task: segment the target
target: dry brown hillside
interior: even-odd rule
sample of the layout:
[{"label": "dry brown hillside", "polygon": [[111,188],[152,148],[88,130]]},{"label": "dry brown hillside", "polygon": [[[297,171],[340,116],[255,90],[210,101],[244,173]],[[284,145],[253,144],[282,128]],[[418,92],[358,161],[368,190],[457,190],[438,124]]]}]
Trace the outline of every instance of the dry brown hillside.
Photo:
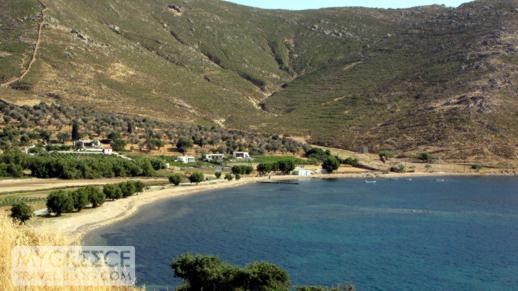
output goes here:
[{"label": "dry brown hillside", "polygon": [[400,10],[341,8],[291,12],[255,9],[221,1],[189,0],[74,1],[70,0],[7,0],[0,3],[0,79],[4,83],[21,75],[31,60],[42,19],[41,43],[30,71],[22,80],[0,89],[0,98],[23,104],[44,101],[91,108],[95,110],[145,116],[164,120],[218,125],[223,127],[306,136],[314,143],[356,150],[367,146],[373,151],[386,148],[401,151],[431,150],[447,158],[516,158],[518,136],[518,0],[481,0],[465,4],[458,8],[431,6]]}]

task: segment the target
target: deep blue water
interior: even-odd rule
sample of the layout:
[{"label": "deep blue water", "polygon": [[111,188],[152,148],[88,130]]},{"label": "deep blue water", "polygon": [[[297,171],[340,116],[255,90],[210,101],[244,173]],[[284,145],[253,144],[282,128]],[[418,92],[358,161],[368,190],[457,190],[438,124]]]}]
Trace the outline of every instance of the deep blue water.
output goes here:
[{"label": "deep blue water", "polygon": [[360,290],[518,290],[518,178],[506,177],[447,177],[444,182],[437,182],[435,178],[415,178],[411,181],[382,179],[375,184],[367,184],[360,179],[302,181],[299,185],[258,184],[161,201],[143,208],[133,217],[90,234],[85,239],[85,244],[134,245],[137,253],[137,279],[139,284],[154,285],[174,285],[178,283],[169,267],[169,263],[177,255],[188,252],[216,255],[227,261],[243,265],[252,261],[263,260],[275,263],[289,271],[293,284],[315,284],[334,285],[351,282]]}]

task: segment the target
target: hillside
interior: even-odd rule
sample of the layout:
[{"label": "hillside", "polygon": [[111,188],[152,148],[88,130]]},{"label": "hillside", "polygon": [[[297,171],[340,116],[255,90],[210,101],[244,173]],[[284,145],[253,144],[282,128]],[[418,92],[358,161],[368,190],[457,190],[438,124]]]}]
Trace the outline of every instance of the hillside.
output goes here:
[{"label": "hillside", "polygon": [[241,6],[217,0],[133,0],[129,1],[73,0],[7,0],[0,3],[0,82],[16,81],[29,65],[38,36],[38,28],[42,28],[35,62],[22,80],[0,88],[0,98],[19,104],[31,104],[41,101],[59,103],[102,111],[144,116],[165,121],[175,121],[302,136],[314,143],[356,150],[368,145],[372,151],[387,148],[403,151],[431,150],[446,158],[516,158],[518,136],[518,0],[485,0],[472,2],[455,9],[438,6],[420,7],[402,10],[343,8],[302,11],[263,10]]}]

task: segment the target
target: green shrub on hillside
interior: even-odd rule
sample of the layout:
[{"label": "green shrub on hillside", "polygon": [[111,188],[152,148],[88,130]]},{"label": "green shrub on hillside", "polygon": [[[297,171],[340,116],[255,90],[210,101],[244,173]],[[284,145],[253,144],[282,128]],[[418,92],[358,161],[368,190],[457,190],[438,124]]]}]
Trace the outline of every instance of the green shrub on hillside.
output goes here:
[{"label": "green shrub on hillside", "polygon": [[31,218],[33,214],[33,210],[30,206],[23,202],[16,204],[12,206],[10,215],[13,220],[18,221],[23,224]]},{"label": "green shrub on hillside", "polygon": [[204,174],[200,172],[194,172],[189,176],[189,180],[191,183],[195,183],[197,184],[203,181],[204,181]]},{"label": "green shrub on hillside", "polygon": [[475,164],[471,166],[471,169],[476,171],[480,171],[481,170],[483,166],[480,164]]},{"label": "green shrub on hillside", "polygon": [[20,165],[9,163],[10,164],[0,163],[0,177],[11,177],[15,178],[22,177],[23,175],[23,169]]},{"label": "green shrub on hillside", "polygon": [[288,174],[295,169],[295,162],[292,160],[282,160],[277,163],[278,165],[278,169],[285,174]]},{"label": "green shrub on hillside", "polygon": [[392,166],[390,169],[391,172],[399,173],[403,173],[406,172],[406,167],[402,164],[397,164],[399,165]]},{"label": "green shrub on hillside", "polygon": [[126,142],[123,140],[119,138],[118,139],[112,140],[111,145],[114,151],[120,152],[124,151],[126,146]]},{"label": "green shrub on hillside", "polygon": [[253,172],[253,168],[252,166],[236,165],[237,166],[233,166],[231,170],[233,174],[248,175],[252,173]]},{"label": "green shrub on hillside", "polygon": [[190,148],[193,146],[193,142],[192,138],[188,137],[180,137],[177,142],[176,145],[177,150],[183,153],[184,153]]},{"label": "green shrub on hillside", "polygon": [[15,90],[24,91],[28,91],[32,90],[33,86],[31,83],[23,81],[17,81],[10,85],[11,88]]},{"label": "green shrub on hillside", "polygon": [[381,150],[378,155],[381,161],[387,161],[392,158],[394,157],[394,153],[392,151],[388,150]]},{"label": "green shrub on hillside", "polygon": [[312,148],[307,151],[306,150],[305,156],[308,158],[310,158],[318,160],[322,162],[328,157],[331,156],[331,152],[329,150],[325,150],[318,148]]},{"label": "green shrub on hillside", "polygon": [[326,170],[328,173],[332,173],[338,169],[340,165],[340,163],[339,159],[333,156],[329,156],[323,161],[322,168]]},{"label": "green shrub on hillside", "polygon": [[420,153],[419,153],[416,158],[424,162],[432,162],[436,159],[435,158],[432,154],[426,152]]},{"label": "green shrub on hillside", "polygon": [[360,165],[360,163],[358,159],[357,158],[349,157],[344,160],[342,160],[342,164],[349,165],[353,167],[359,167]]},{"label": "green shrub on hillside", "polygon": [[176,186],[180,185],[180,184],[182,180],[182,176],[179,174],[174,174],[170,176],[169,177],[169,183],[170,183]]}]

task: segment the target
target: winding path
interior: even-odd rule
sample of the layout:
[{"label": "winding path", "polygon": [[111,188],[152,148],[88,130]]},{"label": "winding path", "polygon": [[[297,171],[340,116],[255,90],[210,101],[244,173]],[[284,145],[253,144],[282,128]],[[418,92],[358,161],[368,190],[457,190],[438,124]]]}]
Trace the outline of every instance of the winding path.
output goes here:
[{"label": "winding path", "polygon": [[23,79],[30,71],[37,58],[37,56],[40,45],[42,33],[45,22],[45,13],[48,9],[46,5],[42,2],[38,1],[43,8],[41,12],[41,21],[39,25],[38,31],[38,35],[32,55],[31,59],[27,67],[23,70],[22,74],[18,77],[16,77],[4,83],[0,84],[0,87],[5,87],[9,86],[14,83]]}]

